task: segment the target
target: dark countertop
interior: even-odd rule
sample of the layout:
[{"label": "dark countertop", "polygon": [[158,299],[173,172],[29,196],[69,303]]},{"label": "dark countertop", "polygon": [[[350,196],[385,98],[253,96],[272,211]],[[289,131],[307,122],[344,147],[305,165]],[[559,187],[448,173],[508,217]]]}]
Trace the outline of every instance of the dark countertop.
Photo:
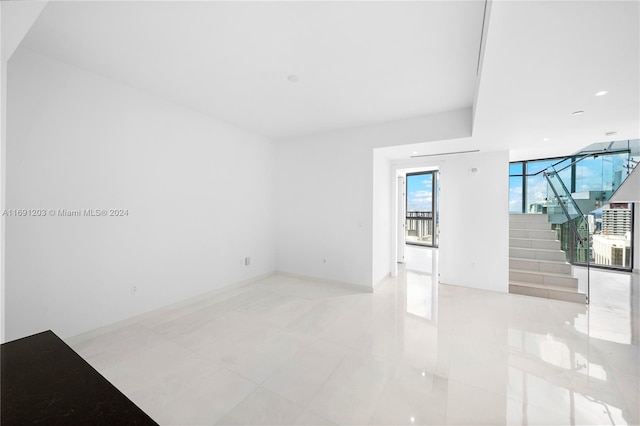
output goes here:
[{"label": "dark countertop", "polygon": [[1,420],[2,426],[34,424],[77,424],[158,425],[155,421],[145,413],[99,373],[57,336],[51,330],[0,345],[1,377],[0,388]]}]

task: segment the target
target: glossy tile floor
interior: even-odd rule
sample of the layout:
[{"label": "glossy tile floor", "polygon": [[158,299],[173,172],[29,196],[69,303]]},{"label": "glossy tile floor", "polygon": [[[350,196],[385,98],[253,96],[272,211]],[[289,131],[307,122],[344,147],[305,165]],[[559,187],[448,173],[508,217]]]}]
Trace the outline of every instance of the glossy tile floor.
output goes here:
[{"label": "glossy tile floor", "polygon": [[267,424],[278,425],[375,424],[382,425],[405,424],[559,424],[638,424],[640,420],[638,275],[592,271],[592,304],[588,307],[566,302],[475,290],[437,283],[437,250],[408,247],[406,267],[401,268],[398,278],[388,279],[374,294],[360,293],[330,284],[277,275],[246,285],[162,309],[128,321],[68,339],[70,345],[160,424]]}]

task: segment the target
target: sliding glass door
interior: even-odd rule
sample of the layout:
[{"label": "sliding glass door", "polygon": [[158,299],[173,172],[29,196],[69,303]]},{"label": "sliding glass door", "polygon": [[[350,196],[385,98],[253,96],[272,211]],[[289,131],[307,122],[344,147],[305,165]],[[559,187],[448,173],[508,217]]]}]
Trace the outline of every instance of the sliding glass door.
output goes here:
[{"label": "sliding glass door", "polygon": [[437,171],[415,173],[407,174],[406,179],[406,243],[410,244],[434,247],[438,247],[438,224],[439,220],[438,209],[438,190],[439,188]]}]

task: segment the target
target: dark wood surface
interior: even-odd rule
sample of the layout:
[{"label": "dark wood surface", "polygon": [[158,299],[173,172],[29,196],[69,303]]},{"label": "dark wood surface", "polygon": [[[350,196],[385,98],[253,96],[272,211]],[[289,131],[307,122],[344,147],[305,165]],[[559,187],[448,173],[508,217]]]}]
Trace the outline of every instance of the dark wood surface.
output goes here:
[{"label": "dark wood surface", "polygon": [[65,343],[50,330],[0,345],[1,376],[0,391],[0,421],[2,425],[61,424],[86,425],[100,424],[121,425],[158,425],[155,421],[145,413],[101,375]]}]

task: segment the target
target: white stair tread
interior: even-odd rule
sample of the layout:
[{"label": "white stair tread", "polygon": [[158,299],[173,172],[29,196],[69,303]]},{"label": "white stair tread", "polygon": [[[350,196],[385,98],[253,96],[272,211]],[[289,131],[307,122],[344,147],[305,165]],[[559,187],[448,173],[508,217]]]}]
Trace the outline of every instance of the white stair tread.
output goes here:
[{"label": "white stair tread", "polygon": [[[555,232],[550,223],[544,222],[510,222],[509,227],[510,230],[517,230],[515,229],[524,230],[531,230],[550,231]],[[527,228],[527,224],[535,224],[539,225],[541,224],[548,225],[548,227],[531,228]]]},{"label": "white stair tread", "polygon": [[571,264],[565,261],[547,260],[543,260],[527,258],[511,257],[508,259],[513,260],[523,261],[532,262],[547,263],[554,264],[567,265],[571,265]]},{"label": "white stair tread", "polygon": [[536,241],[545,241],[543,242],[554,241],[559,242],[559,240],[555,239],[554,240],[548,239],[535,238],[521,237],[509,237],[510,240],[517,240]]},{"label": "white stair tread", "polygon": [[518,247],[510,247],[510,249],[527,250],[533,251],[548,252],[560,252],[564,254],[566,253],[563,250],[559,249],[546,249],[538,248]]},{"label": "white stair tread", "polygon": [[528,274],[539,275],[556,277],[567,278],[576,278],[572,276],[573,275],[558,273],[529,270],[517,269],[511,269],[510,267],[509,271],[521,273],[526,273]]},{"label": "white stair tread", "polygon": [[557,235],[555,231],[552,229],[545,229],[527,228],[523,228],[511,227],[510,226],[509,231],[525,231],[530,232],[530,231],[546,233],[550,236],[552,232],[554,234],[552,235]]},{"label": "white stair tread", "polygon": [[524,213],[526,214],[518,213],[510,213],[510,218],[517,219],[522,219],[520,220],[514,220],[514,222],[529,221],[549,222],[548,221],[548,215],[546,214],[538,214]]},{"label": "white stair tread", "polygon": [[527,226],[524,224],[544,224],[549,225],[549,229],[551,229],[551,225],[553,224],[547,221],[517,221],[511,220],[509,223],[510,227],[513,229],[517,228],[519,226]]},{"label": "white stair tread", "polygon": [[538,233],[544,233],[549,235],[554,234],[552,235],[557,235],[555,230],[551,229],[552,228],[546,229],[539,229],[523,228],[515,227],[511,226],[510,228],[509,226],[509,231],[525,231],[529,232],[532,231]]},{"label": "white stair tread", "polygon": [[527,282],[513,281],[509,280],[509,285],[514,285],[523,287],[527,287],[544,289],[570,293],[584,294],[576,288],[556,285],[546,284],[533,283]]},{"label": "white stair tread", "polygon": [[[523,232],[530,233],[533,231],[534,234],[538,234],[538,239],[547,240],[557,240],[557,235],[554,231],[550,230],[542,230],[520,229],[514,229],[512,228],[508,231],[513,232]],[[520,238],[524,239],[533,238],[530,236],[525,236],[519,237],[511,236],[511,233],[509,238]]]}]

